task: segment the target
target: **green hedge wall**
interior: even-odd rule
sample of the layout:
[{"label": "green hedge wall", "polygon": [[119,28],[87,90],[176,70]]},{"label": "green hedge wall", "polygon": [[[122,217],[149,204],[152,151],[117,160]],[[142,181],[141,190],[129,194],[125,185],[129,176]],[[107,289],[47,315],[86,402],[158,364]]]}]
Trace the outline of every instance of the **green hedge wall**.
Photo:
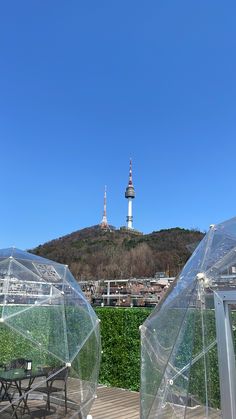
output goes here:
[{"label": "green hedge wall", "polygon": [[[102,349],[103,351],[99,382],[113,386],[135,390],[139,390],[140,380],[140,337],[139,326],[143,323],[150,313],[152,309],[144,308],[98,308],[94,309],[101,320],[101,329]],[[30,337],[38,341],[43,341],[46,347],[52,345],[58,344],[60,350],[60,339],[51,339],[61,331],[59,325],[56,320],[56,312],[49,307],[35,307],[32,311],[19,312],[17,316],[12,317],[13,322],[13,327],[19,331],[17,332],[4,323],[0,323],[0,364],[8,364],[12,359],[20,357],[32,359],[35,365],[50,365],[54,366],[58,361],[27,338],[27,330],[30,331]],[[88,358],[91,365],[92,354],[94,346],[93,340],[96,336],[92,335],[80,353],[78,360],[79,364],[78,368],[84,379],[88,379],[91,373]],[[66,313],[70,321],[74,321],[72,329],[80,328],[81,322],[86,330],[85,320],[79,311],[74,317],[72,308]],[[13,315],[19,308],[13,306],[9,314]],[[24,331],[25,337],[19,332],[22,327],[24,323]]]},{"label": "green hedge wall", "polygon": [[[101,320],[101,328],[102,348],[103,352],[100,375],[100,383],[117,387],[125,388],[133,390],[139,390],[140,384],[140,336],[139,327],[145,320],[151,312],[151,309],[139,308],[99,308],[94,309]],[[187,364],[191,358],[201,355],[198,361],[191,366],[190,375],[186,370],[186,377],[190,377],[189,388],[189,394],[192,394],[195,400],[203,404],[206,403],[205,397],[206,393],[204,368],[202,330],[201,314],[199,310],[189,310],[187,325],[184,333],[182,342],[176,355],[176,367],[181,368]],[[213,407],[220,407],[220,397],[219,380],[217,348],[215,344],[206,354],[207,382],[208,404]],[[204,310],[205,338],[206,347],[216,340],[215,318],[215,313],[211,310]],[[178,394],[178,385],[181,392],[187,386],[180,381],[184,378],[179,377],[176,383],[176,394]],[[168,333],[164,329],[162,333]]]},{"label": "green hedge wall", "polygon": [[124,308],[100,307],[95,309],[97,315],[101,321],[101,331],[102,347],[103,353],[99,381],[104,384],[134,390],[139,390],[140,382],[140,334],[139,327],[149,315],[152,309],[148,308]]},{"label": "green hedge wall", "polygon": [[[48,365],[55,366],[57,361],[46,351],[44,351],[43,346],[48,346],[48,338],[50,329],[48,320],[49,314],[49,310],[44,308],[45,307],[40,308],[40,316],[39,313],[39,309],[37,308],[29,314],[28,311],[23,312],[17,316],[13,316],[9,321],[8,324],[0,323],[0,365],[7,365],[12,359],[21,358],[32,359],[35,365]],[[17,311],[17,307],[10,307],[11,311],[10,315],[15,314],[13,310]],[[42,348],[34,342],[34,339],[39,342],[43,342]],[[21,325],[22,316],[24,320]],[[2,308],[0,308],[1,313]]]}]

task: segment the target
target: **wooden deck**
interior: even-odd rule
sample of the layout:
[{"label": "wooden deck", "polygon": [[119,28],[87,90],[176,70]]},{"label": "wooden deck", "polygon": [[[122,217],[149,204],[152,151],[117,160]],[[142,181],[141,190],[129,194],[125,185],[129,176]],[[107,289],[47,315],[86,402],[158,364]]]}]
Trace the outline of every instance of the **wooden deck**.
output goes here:
[{"label": "wooden deck", "polygon": [[[117,388],[111,388],[104,386],[99,386],[97,390],[97,397],[89,413],[93,419],[140,419],[139,406],[139,393]],[[44,419],[81,419],[81,415],[78,415],[75,408],[69,404],[67,414],[65,414],[64,403],[61,404],[59,399],[55,400],[54,404],[52,399],[50,412],[45,409],[45,398],[42,397],[37,400],[34,396],[33,400],[28,400],[29,412],[26,412],[21,416],[17,408],[18,419],[35,419],[39,418]],[[184,417],[187,419],[203,419],[209,417],[213,419],[219,419],[223,416],[219,410],[212,409],[211,408],[207,415],[205,409],[201,406],[197,406],[184,410],[183,406],[176,405],[167,403],[163,409],[161,417],[164,419],[175,419]],[[12,408],[10,407],[0,412],[0,419],[12,419]],[[157,419],[157,414],[155,410],[149,414],[149,419]]]},{"label": "wooden deck", "polygon": [[97,398],[90,412],[93,418],[94,419],[139,419],[139,393],[121,389],[115,388],[104,387],[100,386],[97,391]]},{"label": "wooden deck", "polygon": [[[97,390],[97,397],[95,400],[89,413],[93,419],[139,419],[139,393],[117,388],[111,388],[104,386],[99,386]],[[71,418],[82,419],[80,415],[76,414],[76,405],[73,406],[69,400],[68,403],[68,410],[67,414],[65,413],[64,400],[61,404],[60,399],[55,400],[56,404],[51,396],[51,405],[50,412],[45,409],[46,405],[46,401],[45,396],[33,394],[32,401],[29,397],[27,404],[29,411],[25,411],[21,417],[21,411],[20,407],[16,410],[18,419],[34,419],[38,418],[45,419],[67,419]],[[6,402],[2,401],[1,404],[0,419],[11,419],[13,413],[12,408],[6,400]],[[70,393],[70,401],[71,399],[72,393]],[[23,402],[20,406],[24,407]],[[76,381],[78,385],[78,380],[76,380]],[[75,382],[73,382],[74,387]]]},{"label": "wooden deck", "polygon": [[[97,392],[98,397],[93,406],[90,412],[93,419],[140,419],[139,397],[139,393],[121,389],[104,387],[100,386]],[[203,419],[209,417],[212,419],[218,419],[222,418],[221,411],[214,409],[209,409],[208,414],[203,406],[197,406],[190,408],[190,407],[185,411],[182,406],[171,404],[167,404],[163,410],[162,414],[162,418],[169,419],[185,418],[188,419]],[[152,414],[150,413],[149,419],[157,419],[156,413]]]}]

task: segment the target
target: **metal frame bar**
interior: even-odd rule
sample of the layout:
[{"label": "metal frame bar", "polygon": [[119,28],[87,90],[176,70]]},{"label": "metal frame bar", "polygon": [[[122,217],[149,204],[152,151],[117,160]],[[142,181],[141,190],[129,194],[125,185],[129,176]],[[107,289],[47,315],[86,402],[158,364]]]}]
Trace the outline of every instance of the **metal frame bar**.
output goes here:
[{"label": "metal frame bar", "polygon": [[214,294],[215,309],[216,323],[216,327],[218,346],[219,370],[220,378],[221,406],[224,419],[232,419],[236,418],[236,375],[235,354],[232,329],[231,315],[229,305],[232,304],[236,304],[236,291],[215,291]]}]

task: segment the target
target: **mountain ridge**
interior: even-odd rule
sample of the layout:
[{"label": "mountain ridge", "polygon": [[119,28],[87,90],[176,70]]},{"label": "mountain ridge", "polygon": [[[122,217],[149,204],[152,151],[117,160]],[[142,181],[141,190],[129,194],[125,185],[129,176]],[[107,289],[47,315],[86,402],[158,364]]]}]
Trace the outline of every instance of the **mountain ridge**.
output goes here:
[{"label": "mountain ridge", "polygon": [[135,277],[137,278],[154,276],[157,271],[162,271],[171,277],[177,274],[191,254],[196,242],[199,242],[205,234],[196,230],[190,230],[177,227],[156,231],[146,234],[141,234],[123,229],[118,230],[111,226],[110,230],[106,231],[102,230],[99,225],[95,225],[78,230],[66,235],[49,241],[29,251],[33,253],[53,260],[62,263],[67,264],[77,280],[115,279]]}]

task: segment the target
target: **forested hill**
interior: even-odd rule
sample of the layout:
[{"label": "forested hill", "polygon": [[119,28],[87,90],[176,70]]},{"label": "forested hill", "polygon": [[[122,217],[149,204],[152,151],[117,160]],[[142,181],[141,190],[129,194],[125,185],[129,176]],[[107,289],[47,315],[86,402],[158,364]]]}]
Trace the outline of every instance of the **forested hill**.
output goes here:
[{"label": "forested hill", "polygon": [[105,231],[101,230],[99,226],[93,226],[75,232],[55,240],[50,241],[30,251],[36,254],[68,265],[75,277],[79,280],[125,278],[135,277],[137,278],[154,276],[157,271],[164,271],[171,276],[175,276],[177,274],[191,254],[195,243],[199,242],[202,238],[205,235],[199,231],[175,228],[153,232],[145,235],[137,235],[126,230],[117,230]]}]

